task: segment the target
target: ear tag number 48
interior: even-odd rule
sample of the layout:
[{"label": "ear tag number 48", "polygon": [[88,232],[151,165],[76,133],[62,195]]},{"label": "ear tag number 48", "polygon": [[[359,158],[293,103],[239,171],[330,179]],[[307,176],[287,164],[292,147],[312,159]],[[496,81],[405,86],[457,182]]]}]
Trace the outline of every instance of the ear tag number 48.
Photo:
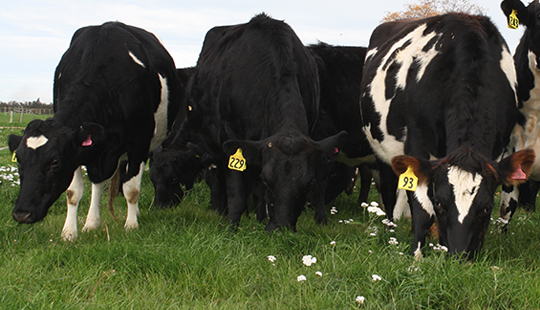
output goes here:
[{"label": "ear tag number 48", "polygon": [[403,189],[409,191],[416,191],[417,186],[418,182],[418,177],[415,175],[411,166],[409,166],[407,170],[399,176],[398,187],[399,189]]},{"label": "ear tag number 48", "polygon": [[234,154],[229,157],[228,166],[229,169],[240,171],[244,171],[247,167],[247,164],[245,158],[244,158],[242,153],[242,149],[238,148],[235,154]]}]

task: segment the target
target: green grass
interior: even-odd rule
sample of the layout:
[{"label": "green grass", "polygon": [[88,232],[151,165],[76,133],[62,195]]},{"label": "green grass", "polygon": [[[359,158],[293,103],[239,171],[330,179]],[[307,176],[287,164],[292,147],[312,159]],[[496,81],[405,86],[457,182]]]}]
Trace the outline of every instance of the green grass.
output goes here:
[{"label": "green grass", "polygon": [[[338,208],[338,213],[329,217],[329,224],[323,227],[314,224],[312,211],[306,210],[298,221],[298,233],[283,231],[268,234],[254,216],[244,217],[237,232],[230,234],[227,220],[209,210],[209,188],[203,183],[198,183],[176,208],[161,210],[152,207],[153,189],[146,173],[140,200],[139,230],[124,232],[123,222],[115,223],[106,209],[102,207],[102,227],[95,232],[81,233],[90,198],[88,185],[79,210],[79,238],[73,243],[64,243],[60,235],[65,217],[65,194],[53,205],[44,221],[31,225],[19,225],[11,217],[11,209],[17,197],[18,188],[5,180],[0,186],[0,309],[540,309],[540,267],[539,213],[528,214],[519,209],[507,234],[498,233],[492,224],[484,247],[475,263],[463,263],[447,259],[443,253],[429,249],[423,261],[417,262],[408,254],[412,240],[410,220],[400,220],[393,234],[381,222],[382,218],[369,213],[356,205],[357,191],[352,196],[342,195],[331,206]],[[124,198],[115,200],[117,218],[124,219],[126,210]],[[0,151],[0,166],[12,165],[9,150]],[[317,257],[317,262],[310,267],[303,265],[302,256],[307,254]],[[1,144],[13,130],[1,129]],[[364,305],[354,301],[357,296],[365,296]],[[388,244],[390,237],[397,238],[399,245]],[[306,275],[307,281],[297,282],[298,275]],[[373,274],[379,275],[383,280],[372,282]],[[278,259],[272,263],[267,259],[270,254]],[[376,226],[377,236],[369,236]],[[370,200],[378,200],[373,192]],[[347,224],[339,220],[355,220]]]}]

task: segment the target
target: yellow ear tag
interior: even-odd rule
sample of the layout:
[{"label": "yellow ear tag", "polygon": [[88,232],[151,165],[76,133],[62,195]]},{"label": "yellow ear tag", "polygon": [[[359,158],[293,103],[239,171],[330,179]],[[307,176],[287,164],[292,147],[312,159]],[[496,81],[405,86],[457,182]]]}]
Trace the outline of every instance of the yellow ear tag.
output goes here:
[{"label": "yellow ear tag", "polygon": [[235,154],[231,155],[229,159],[228,166],[229,169],[240,171],[244,171],[247,167],[247,164],[245,158],[244,158],[242,153],[242,149],[238,148]]},{"label": "yellow ear tag", "polygon": [[16,156],[16,152],[14,151],[12,155],[11,162],[17,162]]},{"label": "yellow ear tag", "polygon": [[417,186],[418,182],[418,176],[417,178],[413,171],[412,166],[409,166],[407,170],[399,176],[398,187],[399,189],[403,189],[409,191],[416,191]]},{"label": "yellow ear tag", "polygon": [[508,17],[508,27],[511,29],[518,29],[519,25],[519,20],[516,14],[516,10],[512,10],[511,14]]}]

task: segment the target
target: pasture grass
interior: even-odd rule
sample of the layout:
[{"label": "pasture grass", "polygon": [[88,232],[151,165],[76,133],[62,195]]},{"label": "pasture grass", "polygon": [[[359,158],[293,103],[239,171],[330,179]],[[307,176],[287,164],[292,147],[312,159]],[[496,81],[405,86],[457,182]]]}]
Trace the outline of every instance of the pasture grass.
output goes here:
[{"label": "pasture grass", "polygon": [[[329,215],[329,225],[319,226],[313,221],[314,212],[308,209],[299,218],[298,232],[282,231],[266,233],[253,214],[243,217],[237,232],[230,232],[228,221],[209,209],[209,189],[202,181],[188,192],[180,205],[170,209],[153,208],[153,186],[145,173],[140,201],[139,229],[127,232],[122,228],[126,210],[124,198],[118,197],[115,202],[115,210],[120,222],[115,222],[106,209],[102,207],[102,226],[94,232],[81,232],[89,202],[90,188],[88,184],[78,213],[79,237],[74,243],[65,243],[60,235],[65,217],[66,199],[64,195],[52,206],[47,217],[41,222],[31,225],[17,224],[11,217],[11,211],[18,194],[18,187],[3,179],[0,187],[0,309],[540,309],[539,214],[518,210],[507,233],[500,233],[492,223],[483,248],[475,263],[465,263],[447,258],[443,252],[428,248],[422,261],[415,261],[409,254],[412,239],[410,219],[399,220],[394,232],[381,223],[382,218],[357,205],[357,191],[350,196],[343,194],[328,207],[335,206],[339,213]],[[11,166],[9,149],[0,152],[0,166]],[[309,267],[301,263],[304,255],[317,257],[317,262]],[[12,130],[2,129],[0,133],[3,142]],[[363,305],[355,301],[358,295],[366,297]],[[400,244],[389,244],[390,237],[395,237]],[[369,201],[379,200],[373,191]],[[306,281],[296,281],[299,275],[305,275]],[[268,258],[269,254],[277,257],[273,263]],[[372,275],[380,276],[381,280],[373,281]],[[494,210],[493,218],[497,218],[498,210]]]}]

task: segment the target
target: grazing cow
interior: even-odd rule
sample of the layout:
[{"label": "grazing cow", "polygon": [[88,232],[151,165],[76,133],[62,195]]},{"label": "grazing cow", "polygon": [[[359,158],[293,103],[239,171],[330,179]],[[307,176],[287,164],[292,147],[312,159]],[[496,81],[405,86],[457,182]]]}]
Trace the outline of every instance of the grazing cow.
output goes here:
[{"label": "grazing cow", "polygon": [[[169,137],[157,148],[150,154],[150,178],[154,186],[155,192],[154,202],[157,207],[169,207],[179,204],[184,194],[180,184],[184,185],[186,189],[191,189],[198,176],[201,174],[203,167],[200,158],[193,152],[187,149],[187,144],[189,136],[186,132],[187,126],[183,126],[185,123],[185,113],[179,113]],[[179,78],[181,94],[181,107],[185,109],[185,92],[189,79],[194,71],[194,67],[177,69]]]},{"label": "grazing cow", "polygon": [[[522,37],[515,51],[514,58],[518,84],[517,93],[521,110],[527,120],[524,127],[518,126],[514,132],[515,149],[532,148],[536,153],[540,152],[540,61],[540,40],[538,18],[540,11],[540,5],[538,0],[531,2],[527,7],[520,0],[505,0],[500,4],[504,13],[508,18],[514,9],[520,24],[526,27]],[[511,187],[503,187],[500,210],[501,219],[504,225],[508,224],[518,204],[518,199],[533,209],[538,189],[536,181],[540,181],[540,158],[537,157],[531,172],[531,181],[517,188]]]},{"label": "grazing cow", "polygon": [[35,120],[29,123],[22,136],[10,136],[10,149],[16,153],[21,179],[21,189],[13,210],[13,218],[20,223],[34,223],[44,218],[49,208],[67,188],[68,212],[62,235],[67,241],[77,238],[77,209],[84,187],[80,165],[84,165],[93,184],[90,210],[83,230],[96,228],[100,225],[99,202],[104,182],[114,174],[121,158],[126,157],[128,164],[123,183],[123,192],[128,204],[126,229],[137,228],[138,201],[141,179],[148,153],[162,142],[167,135],[178,112],[185,113],[183,108],[178,109],[179,93],[178,78],[174,62],[157,37],[142,29],[116,22],[109,22],[99,26],[89,26],[77,30],[68,49],[62,57],[55,73],[54,88],[54,116],[46,120]]},{"label": "grazing cow", "polygon": [[[290,227],[294,232],[297,220],[305,205],[307,192],[312,189],[318,194],[315,203],[317,221],[323,222],[327,219],[324,207],[324,190],[320,188],[321,181],[327,174],[328,164],[346,137],[346,133],[341,133],[318,142],[311,139],[309,134],[317,119],[319,96],[317,69],[314,60],[290,27],[284,23],[260,13],[245,24],[214,28],[208,33],[188,90],[188,120],[190,132],[197,147],[217,159],[218,181],[226,191],[227,207],[232,228],[236,226],[247,207],[247,196],[253,183],[262,182],[266,187],[264,200],[268,209],[269,221],[265,229],[271,230],[281,227]],[[226,168],[230,165],[239,168],[246,164],[248,169],[242,172]],[[242,155],[229,160],[230,156],[241,151]]]},{"label": "grazing cow", "polygon": [[463,254],[470,260],[482,246],[493,206],[493,197],[498,184],[517,184],[524,181],[512,178],[517,174],[529,173],[535,156],[533,150],[523,150],[497,162],[509,142],[511,131],[520,118],[516,97],[516,79],[512,59],[505,42],[497,29],[487,17],[462,14],[448,14],[424,19],[404,20],[381,24],[372,34],[363,73],[361,107],[365,133],[378,159],[383,199],[389,218],[396,198],[395,193],[398,179],[391,169],[399,176],[411,167],[415,176],[406,177],[419,180],[416,192],[408,192],[414,230],[413,254],[420,259],[426,235],[436,215],[441,244],[447,246],[451,254]]},{"label": "grazing cow", "polygon": [[[359,104],[361,79],[363,66],[367,48],[350,46],[333,46],[319,41],[318,44],[309,45],[308,49],[316,61],[319,75],[320,99],[319,118],[311,135],[313,139],[319,140],[345,130],[348,134],[347,139],[336,158],[326,189],[325,200],[329,202],[348,187],[355,174],[356,166],[374,163],[375,159],[368,142],[363,132]],[[371,172],[367,173],[364,166],[361,170],[362,185],[360,200],[366,201],[371,183]]]}]

